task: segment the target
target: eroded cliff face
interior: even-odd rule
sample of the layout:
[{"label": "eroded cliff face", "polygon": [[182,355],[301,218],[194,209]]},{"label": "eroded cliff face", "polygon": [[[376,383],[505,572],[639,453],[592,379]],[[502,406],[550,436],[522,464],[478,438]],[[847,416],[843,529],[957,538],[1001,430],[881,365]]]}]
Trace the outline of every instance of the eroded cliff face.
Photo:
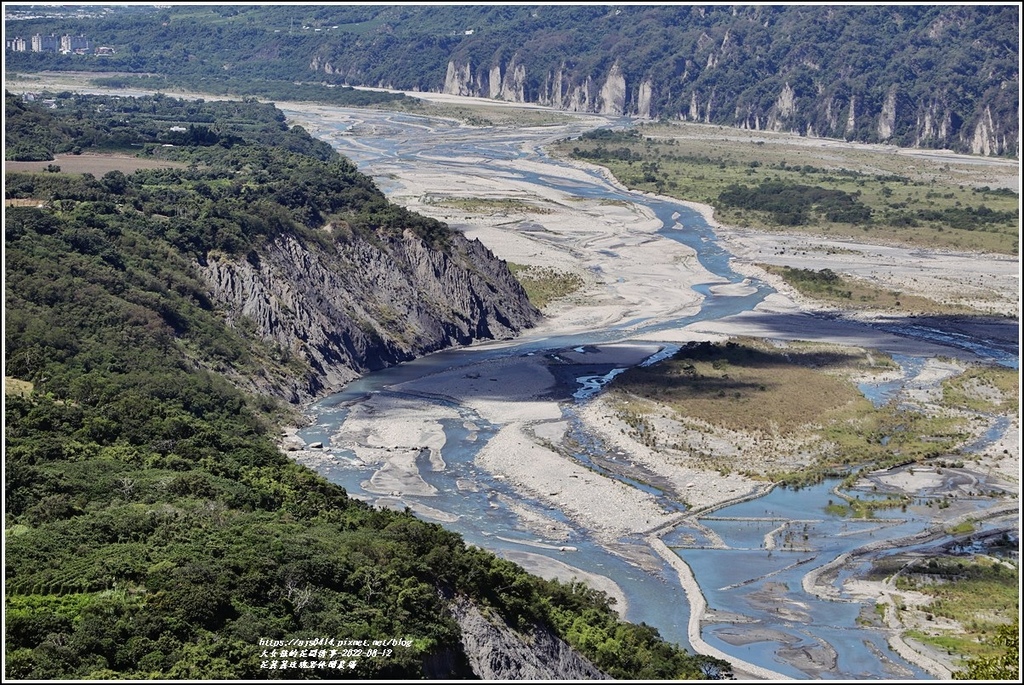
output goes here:
[{"label": "eroded cliff face", "polygon": [[637,117],[644,119],[651,119],[651,103],[653,83],[649,80],[645,80],[640,85],[638,96],[637,111]]},{"label": "eroded cliff face", "polygon": [[[562,64],[539,80],[539,85],[530,90],[531,74],[515,56],[508,63],[476,68],[470,63],[449,62],[442,91],[446,93],[543,104],[565,110],[650,119],[664,116],[703,123],[723,123],[746,129],[796,133],[802,135],[871,140],[877,142],[926,147],[952,147],[979,154],[1013,154],[1016,132],[1002,129],[987,107],[975,120],[955,127],[956,114],[938,97],[923,103],[911,101],[896,85],[889,88],[874,112],[861,104],[855,95],[818,86],[816,93],[799,95],[789,81],[783,81],[767,110],[750,103],[734,103],[718,95],[718,88],[692,87],[684,105],[667,112],[665,108],[671,98],[664,83],[650,77],[632,80],[616,61],[603,73],[582,75]],[[896,131],[913,117],[912,134],[896,139]],[[705,69],[716,69],[720,62],[712,59]],[[722,43],[723,50],[728,43],[728,36]],[[688,72],[680,79],[686,83]]]},{"label": "eroded cliff face", "polygon": [[477,607],[463,600],[454,603],[452,610],[462,632],[462,644],[474,675],[483,680],[524,680],[528,681],[557,680],[583,681],[609,679],[606,675],[562,640],[544,629],[537,629],[528,636],[521,635],[499,620],[488,620]]},{"label": "eroded cliff face", "polygon": [[623,74],[617,62],[612,67],[600,92],[600,114],[621,115],[625,112],[626,90],[626,82]]},{"label": "eroded cliff face", "polygon": [[256,260],[211,256],[198,269],[208,284],[213,300],[226,311],[229,323],[248,330],[280,351],[281,357],[300,361],[306,372],[287,377],[251,378],[252,389],[300,402],[339,388],[363,372],[379,369],[444,348],[468,344],[479,340],[508,338],[535,324],[540,316],[506,266],[479,242],[453,233],[448,250],[432,249],[408,231],[400,237],[369,240],[356,237],[331,243],[327,248],[318,244],[308,245],[293,236],[280,236],[262,250]]},{"label": "eroded cliff face", "polygon": [[886,97],[880,114],[878,118],[877,128],[879,140],[887,141],[892,137],[895,126],[896,118],[896,88],[891,88]]},{"label": "eroded cliff face", "polygon": [[625,76],[617,63],[598,82],[601,86],[595,89],[590,75],[578,83],[571,82],[566,76],[564,65],[552,73],[547,74],[537,92],[530,94],[527,88],[528,74],[525,66],[514,58],[504,67],[499,64],[488,67],[475,68],[468,63],[449,61],[441,93],[485,97],[513,102],[534,102],[570,111],[599,113],[617,116],[626,114],[649,118],[651,113],[651,83],[647,81],[634,85],[634,91],[628,91]]},{"label": "eroded cliff face", "polygon": [[[519,52],[500,51],[477,64],[455,56],[448,61],[443,82],[433,88],[445,93],[548,105],[562,110],[644,118],[668,118],[764,130],[918,147],[943,148],[988,155],[1015,155],[1019,132],[1015,122],[994,115],[997,110],[1005,113],[1008,92],[1016,87],[1016,74],[1010,74],[999,89],[992,89],[970,114],[960,111],[957,92],[932,89],[926,101],[914,97],[908,85],[889,84],[874,98],[851,92],[851,74],[828,74],[812,61],[805,60],[801,89],[781,73],[773,74],[754,96],[748,93],[738,97],[728,89],[720,89],[709,75],[736,68],[738,44],[727,31],[721,42],[703,34],[694,47],[700,53],[681,61],[682,75],[670,76],[647,68],[641,73],[630,73],[618,61],[587,72],[568,59],[557,66],[531,67],[530,60]],[[314,70],[346,77],[351,84],[365,84],[358,67],[347,71],[317,55],[309,65]],[[379,82],[364,85],[385,85]]]}]

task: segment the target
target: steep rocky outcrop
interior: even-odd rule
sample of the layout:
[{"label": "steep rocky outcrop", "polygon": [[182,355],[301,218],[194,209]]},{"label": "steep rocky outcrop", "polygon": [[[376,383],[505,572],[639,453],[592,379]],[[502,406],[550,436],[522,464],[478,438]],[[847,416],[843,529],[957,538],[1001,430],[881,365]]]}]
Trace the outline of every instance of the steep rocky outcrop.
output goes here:
[{"label": "steep rocky outcrop", "polygon": [[[774,107],[769,113],[766,129],[774,131],[779,131],[784,130],[789,119],[791,119],[796,112],[796,99],[794,91],[787,81],[782,89],[777,99]],[[759,124],[755,124],[756,129]]]},{"label": "steep rocky outcrop", "polygon": [[625,112],[626,88],[626,82],[621,69],[617,63],[612,66],[600,93],[600,114],[621,115]]},{"label": "steep rocky outcrop", "polygon": [[896,89],[892,88],[887,95],[878,118],[878,122],[877,126],[878,136],[881,141],[888,141],[892,136],[895,128],[896,116]]},{"label": "steep rocky outcrop", "polygon": [[277,347],[285,358],[301,360],[309,372],[289,378],[255,378],[253,388],[298,402],[338,388],[361,373],[386,367],[437,350],[481,340],[508,338],[533,325],[540,316],[506,266],[480,243],[452,233],[448,249],[432,249],[409,231],[400,237],[338,240],[326,248],[317,243],[307,244],[292,236],[280,236],[260,251],[258,259],[209,256],[197,269],[209,285],[213,300],[227,311],[230,323],[250,329],[260,338]]},{"label": "steep rocky outcrop", "polygon": [[[1015,8],[981,7],[641,7],[607,9],[526,8],[500,11],[474,7],[475,25],[488,30],[449,37],[419,63],[405,62],[393,36],[357,40],[317,51],[309,65],[316,71],[341,75],[338,65],[344,63],[349,84],[378,85],[384,73],[416,75],[396,87],[542,104],[566,110],[651,118],[665,118],[889,144],[939,148],[990,155],[1016,155],[1019,144],[1019,66],[1019,14]],[[389,19],[415,34],[414,22],[445,22],[446,10],[431,8],[390,15]]]},{"label": "steep rocky outcrop", "polygon": [[637,117],[644,119],[651,119],[652,82],[649,79],[641,82],[638,94],[637,107]]},{"label": "steep rocky outcrop", "polygon": [[565,680],[582,681],[609,679],[606,675],[562,640],[543,628],[537,628],[527,636],[519,634],[499,619],[487,619],[476,606],[465,600],[454,602],[452,610],[461,630],[463,647],[475,677],[485,680]]}]

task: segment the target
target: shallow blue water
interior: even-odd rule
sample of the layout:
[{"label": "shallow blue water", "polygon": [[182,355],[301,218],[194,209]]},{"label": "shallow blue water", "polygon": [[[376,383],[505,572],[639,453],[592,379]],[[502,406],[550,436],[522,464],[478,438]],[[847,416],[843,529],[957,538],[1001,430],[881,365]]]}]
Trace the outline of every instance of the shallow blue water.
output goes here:
[{"label": "shallow blue water", "polygon": [[[404,496],[403,500],[411,504],[420,503],[459,517],[456,521],[443,523],[446,528],[459,533],[467,542],[498,552],[527,552],[543,554],[589,572],[612,577],[621,586],[628,601],[627,620],[655,625],[664,637],[679,644],[686,644],[686,628],[689,612],[686,596],[676,580],[675,572],[663,563],[658,573],[643,572],[593,542],[559,511],[537,502],[525,502],[548,517],[570,527],[573,531],[567,540],[544,539],[520,528],[515,514],[501,502],[500,495],[522,503],[522,497],[506,484],[474,466],[473,458],[496,428],[468,410],[460,409],[460,419],[443,422],[447,441],[441,452],[447,468],[437,473],[426,468],[420,468],[421,477],[440,491],[437,496]],[[355,456],[343,447],[330,445],[329,436],[344,417],[344,412],[329,414],[319,413],[320,403],[311,410],[318,415],[317,425],[299,432],[308,441],[317,436],[343,463],[321,469],[324,475],[356,496],[378,497],[363,490],[362,483],[372,476],[377,467],[354,465],[346,459]],[[362,393],[376,390],[373,375],[364,378]],[[537,545],[574,547],[574,552],[543,548]],[[466,428],[466,421],[475,426],[472,431]]]},{"label": "shallow blue water", "polygon": [[1019,369],[1019,345],[1003,340],[991,340],[983,338],[970,336],[959,332],[939,329],[919,324],[904,323],[899,325],[877,325],[878,328],[901,335],[935,342],[968,351],[980,357],[1010,368]]},{"label": "shallow blue water", "polygon": [[926,357],[913,357],[895,354],[891,356],[894,362],[900,366],[901,376],[893,380],[883,381],[865,381],[858,384],[859,391],[877,407],[884,405],[893,400],[897,399],[908,379],[913,377],[920,373],[927,361]]},{"label": "shallow blue water", "polygon": [[[752,617],[782,634],[780,638],[736,646],[718,637],[720,631],[732,632],[730,625],[711,626],[703,632],[706,641],[722,650],[796,678],[811,676],[776,655],[785,644],[792,642],[796,647],[816,645],[818,637],[839,648],[836,667],[821,674],[825,678],[875,678],[885,676],[878,658],[864,645],[869,642],[893,658],[884,640],[874,631],[861,628],[856,621],[862,607],[858,603],[823,600],[802,591],[801,578],[809,571],[844,553],[881,538],[902,537],[926,529],[929,520],[915,513],[889,509],[881,514],[887,521],[852,521],[826,513],[825,507],[833,497],[834,482],[796,490],[777,488],[760,499],[720,509],[702,523],[717,532],[729,549],[677,549],[677,553],[689,564],[711,607]],[[788,521],[787,530],[776,533],[776,549],[763,548],[764,535]],[[895,658],[900,665],[910,669],[914,678],[930,678],[926,673]]]}]

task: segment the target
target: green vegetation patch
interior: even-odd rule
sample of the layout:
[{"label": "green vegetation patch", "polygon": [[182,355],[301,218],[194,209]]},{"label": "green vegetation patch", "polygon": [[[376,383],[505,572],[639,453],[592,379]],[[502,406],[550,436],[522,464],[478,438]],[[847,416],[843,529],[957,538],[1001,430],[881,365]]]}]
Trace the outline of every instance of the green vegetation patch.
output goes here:
[{"label": "green vegetation patch", "polygon": [[969,658],[965,663],[963,669],[953,674],[953,679],[978,681],[999,680],[1015,681],[1020,679],[1019,649],[1020,635],[1020,623],[1018,618],[1011,624],[998,627],[994,636],[987,642],[995,653],[991,656]]},{"label": "green vegetation patch", "polygon": [[803,295],[846,307],[877,309],[895,309],[909,313],[967,313],[975,310],[963,306],[940,303],[921,296],[905,294],[900,291],[880,288],[862,280],[841,275],[828,268],[818,270],[759,264],[761,268],[772,274],[779,276]]},{"label": "green vegetation patch", "polygon": [[455,209],[466,212],[492,214],[522,213],[541,214],[549,214],[553,212],[551,208],[544,207],[516,198],[494,198],[444,196],[446,197],[430,197],[426,199],[426,203],[433,206]]},{"label": "green vegetation patch", "polygon": [[803,184],[773,180],[762,180],[758,186],[731,184],[718,195],[716,206],[754,210],[768,213],[773,222],[782,226],[799,226],[809,224],[814,220],[835,223],[866,224],[871,223],[871,210],[859,200],[859,193],[854,195],[841,190],[835,190]]},{"label": "green vegetation patch", "polygon": [[[823,442],[827,449],[823,463],[831,464],[837,474],[856,465],[862,466],[857,473],[847,473],[843,486],[850,486],[865,468],[889,468],[904,463],[919,462],[940,456],[956,448],[968,435],[964,420],[945,416],[934,416],[889,404],[878,408],[862,404],[840,420],[835,420],[826,425],[821,432]],[[791,476],[780,474],[779,479],[784,481]],[[799,479],[801,474],[793,474]]]},{"label": "green vegetation patch", "polygon": [[855,497],[844,496],[845,503],[835,503],[830,499],[824,510],[830,515],[844,517],[870,519],[876,516],[877,511],[882,510],[898,508],[905,510],[911,499],[906,496],[894,497],[861,499],[859,496]]},{"label": "green vegetation patch", "polygon": [[[819,482],[827,477],[846,477],[851,485],[868,464],[877,469],[936,457],[958,446],[967,437],[962,419],[928,415],[891,404],[875,408],[858,390],[847,374],[889,368],[891,363],[883,356],[858,350],[806,343],[774,348],[751,338],[723,343],[690,342],[671,359],[646,367],[635,367],[615,377],[608,389],[621,419],[631,426],[633,436],[646,444],[679,447],[673,435],[658,435],[653,417],[668,413],[684,425],[693,418],[713,429],[743,432],[762,441],[783,437],[809,441],[804,448],[813,456],[807,466],[796,469],[752,473],[748,475],[796,486]],[[868,510],[904,504],[877,502],[839,504],[847,514],[868,515]]]},{"label": "green vegetation patch", "polygon": [[562,272],[550,267],[527,266],[513,263],[508,263],[509,269],[522,285],[526,292],[531,303],[538,309],[542,309],[549,304],[561,298],[569,296],[583,287],[583,279],[577,274]]},{"label": "green vegetation patch", "polygon": [[1013,564],[985,556],[977,555],[972,557],[934,557],[908,564],[896,580],[898,589],[920,592],[932,598],[930,603],[921,607],[922,611],[957,621],[964,630],[955,634],[922,632],[914,636],[924,642],[930,642],[965,657],[985,659],[1001,652],[992,642],[999,628],[1011,624],[1019,614],[1019,569]]},{"label": "green vegetation patch", "polygon": [[943,397],[942,402],[944,406],[990,413],[1017,413],[1019,405],[1019,395],[1020,373],[1018,369],[1012,369],[1000,366],[988,366],[984,367],[973,367],[959,375],[942,382]]},{"label": "green vegetation patch", "polygon": [[[727,137],[717,128],[687,124],[648,124],[628,131],[597,130],[556,144],[555,153],[604,165],[628,187],[715,206],[717,220],[729,225],[747,226],[765,230],[794,230],[833,237],[849,236],[908,245],[980,250],[1014,254],[1018,252],[1019,195],[1015,191],[977,183],[985,172],[962,165],[951,172],[950,164],[863,150],[828,149],[823,152],[764,133],[730,131]],[[793,163],[794,157],[808,159],[808,163]]]},{"label": "green vegetation patch", "polygon": [[680,415],[694,418],[732,430],[771,434],[775,432],[788,433],[808,424],[825,420],[831,413],[865,400],[853,384],[833,373],[823,373],[821,369],[848,370],[869,364],[864,353],[837,349],[805,351],[774,349],[751,340],[720,344],[707,342],[689,343],[670,359],[647,367],[635,367],[617,376],[610,386],[618,393],[649,399],[671,408]]}]

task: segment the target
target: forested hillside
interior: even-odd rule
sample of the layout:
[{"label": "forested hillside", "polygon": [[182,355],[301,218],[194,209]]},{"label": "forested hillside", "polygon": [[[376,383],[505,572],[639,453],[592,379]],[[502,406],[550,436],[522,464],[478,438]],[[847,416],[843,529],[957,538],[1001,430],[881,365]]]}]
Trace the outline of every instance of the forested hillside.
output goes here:
[{"label": "forested hillside", "polygon": [[[343,254],[347,244],[394,250],[398,240],[433,255],[454,255],[460,241],[446,226],[393,207],[352,164],[298,128],[288,128],[274,107],[252,103],[187,103],[159,96],[140,100],[65,95],[54,111],[6,97],[7,144],[35,158],[66,150],[106,163],[132,161],[111,151],[170,156],[168,168],[89,174],[58,168],[5,175],[5,678],[28,679],[448,678],[473,676],[453,603],[468,604],[528,636],[551,633],[569,642],[609,675],[628,678],[695,678],[722,672],[722,664],[665,644],[652,629],[620,622],[605,597],[584,587],[543,581],[411,514],[377,509],[347,498],[345,491],[288,459],[274,444],[284,408],[274,396],[253,391],[264,386],[287,398],[287,377],[318,377],[320,356],[280,345],[213,293],[203,264],[215,261],[263,269],[281,239],[310,258]],[[337,641],[287,655],[266,642],[319,638]],[[339,640],[395,640],[375,654]]]},{"label": "forested hillside", "polygon": [[[1019,150],[1019,7],[1006,5],[696,6],[621,5],[565,6],[276,6],[174,7],[100,19],[8,21],[8,35],[70,31],[85,32],[98,43],[116,48],[116,54],[98,58],[9,52],[8,70],[64,69],[155,73],[160,83],[215,91],[230,87],[276,98],[293,81],[456,93],[552,105],[564,109],[696,121],[748,128],[1016,157]],[[322,88],[319,96],[307,92],[299,97],[337,97]],[[109,83],[136,83],[129,76]]]},{"label": "forested hillside", "polygon": [[[297,402],[336,388],[357,375],[453,345],[509,336],[533,324],[538,314],[506,267],[476,241],[469,241],[443,224],[392,205],[370,180],[323,142],[315,140],[300,127],[288,127],[274,106],[232,102],[190,102],[167,98],[82,97],[64,93],[51,98],[54,110],[32,106],[8,96],[8,155],[25,159],[49,159],[54,152],[72,152],[66,164],[87,164],[95,152],[138,153],[143,160],[169,159],[166,168],[142,169],[129,176],[116,169],[98,178],[76,174],[15,175],[7,179],[7,197],[41,200],[81,222],[91,250],[104,250],[112,225],[126,225],[167,243],[192,262],[179,270],[200,282],[206,309],[219,307],[235,331],[248,331],[262,346],[258,352],[222,342],[196,340],[199,352],[223,351],[223,359],[198,362],[234,374],[243,385]],[[167,316],[173,331],[196,334],[196,329]]]}]

